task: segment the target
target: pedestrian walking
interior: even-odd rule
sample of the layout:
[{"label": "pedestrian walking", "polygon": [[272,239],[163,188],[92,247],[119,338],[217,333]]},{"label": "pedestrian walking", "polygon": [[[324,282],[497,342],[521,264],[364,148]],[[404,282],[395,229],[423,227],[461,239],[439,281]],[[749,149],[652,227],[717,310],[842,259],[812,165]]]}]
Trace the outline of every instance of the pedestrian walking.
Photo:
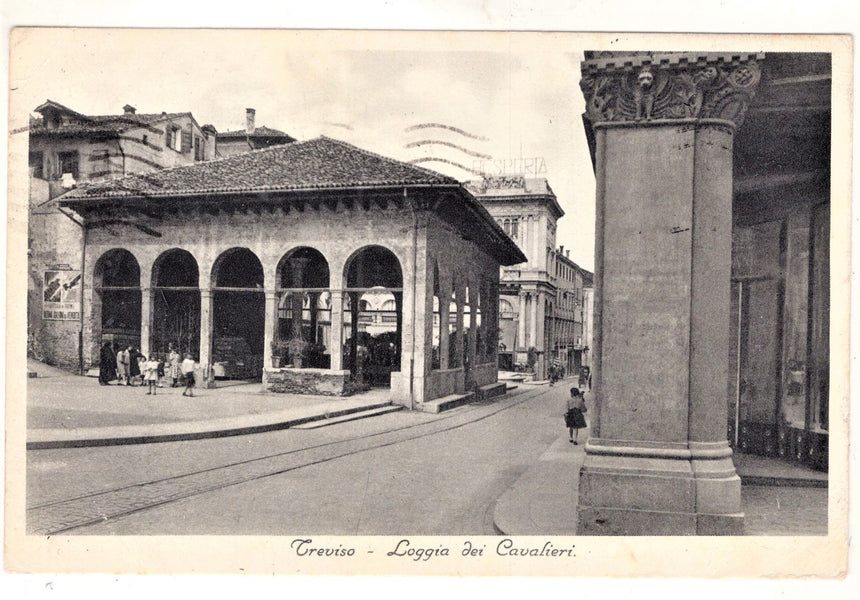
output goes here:
[{"label": "pedestrian walking", "polygon": [[168,364],[169,366],[168,370],[169,376],[172,380],[171,387],[177,387],[181,374],[180,366],[181,360],[181,356],[173,346],[172,344],[169,344]]},{"label": "pedestrian walking", "polygon": [[108,385],[110,381],[116,379],[117,371],[117,362],[113,347],[110,342],[106,342],[103,346],[100,352],[99,373],[99,381],[100,385]]},{"label": "pedestrian walking", "polygon": [[156,395],[158,376],[157,374],[158,370],[158,361],[153,355],[148,359],[142,356],[143,360],[142,364],[143,368],[142,373],[144,382],[147,384],[148,388],[146,395]]},{"label": "pedestrian walking", "polygon": [[579,429],[588,427],[583,414],[587,411],[582,393],[577,386],[570,389],[570,396],[567,401],[567,409],[564,417],[566,426],[569,430],[569,441],[574,444],[578,444],[578,433]]},{"label": "pedestrian walking", "polygon": [[195,363],[190,354],[186,354],[185,358],[182,362],[180,367],[185,385],[185,389],[182,395],[185,396],[193,397],[193,389],[195,385],[194,370]]},{"label": "pedestrian walking", "polygon": [[120,350],[117,354],[117,372],[119,383],[120,384],[130,385],[130,354],[131,346]]}]

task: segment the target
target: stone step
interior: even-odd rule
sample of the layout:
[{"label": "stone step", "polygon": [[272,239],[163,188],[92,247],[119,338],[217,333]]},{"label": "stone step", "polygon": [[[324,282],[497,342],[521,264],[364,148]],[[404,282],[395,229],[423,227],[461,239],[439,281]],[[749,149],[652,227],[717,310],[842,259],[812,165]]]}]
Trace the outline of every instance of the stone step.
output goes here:
[{"label": "stone step", "polygon": [[453,394],[422,403],[419,409],[424,412],[434,413],[438,413],[443,411],[452,409],[470,402],[474,399],[474,393],[469,393],[463,394]]},{"label": "stone step", "polygon": [[504,381],[500,381],[479,387],[477,391],[477,400],[482,401],[487,400],[499,396],[505,395],[507,391],[507,385]]},{"label": "stone step", "polygon": [[341,423],[380,415],[398,411],[403,409],[404,407],[400,405],[389,405],[367,410],[361,410],[354,412],[350,412],[339,416],[326,418],[308,422],[298,425],[292,426],[291,429],[313,429]]}]

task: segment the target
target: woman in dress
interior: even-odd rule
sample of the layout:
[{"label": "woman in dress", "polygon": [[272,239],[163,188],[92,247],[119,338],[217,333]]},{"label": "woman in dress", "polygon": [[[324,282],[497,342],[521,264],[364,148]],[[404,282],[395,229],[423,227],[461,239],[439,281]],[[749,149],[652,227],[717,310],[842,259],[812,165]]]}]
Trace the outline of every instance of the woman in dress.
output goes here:
[{"label": "woman in dress", "polygon": [[569,430],[570,443],[578,444],[578,430],[587,426],[583,413],[587,411],[583,397],[578,387],[572,387],[570,391],[570,397],[567,401],[567,410],[565,414],[565,424]]},{"label": "woman in dress", "polygon": [[100,385],[107,385],[116,378],[117,370],[117,363],[112,344],[110,342],[106,342],[103,346],[100,352],[100,360],[99,381]]},{"label": "woman in dress", "polygon": [[168,364],[169,366],[169,376],[172,380],[172,384],[171,387],[177,387],[181,374],[180,368],[181,356],[173,346],[172,344],[169,344]]}]

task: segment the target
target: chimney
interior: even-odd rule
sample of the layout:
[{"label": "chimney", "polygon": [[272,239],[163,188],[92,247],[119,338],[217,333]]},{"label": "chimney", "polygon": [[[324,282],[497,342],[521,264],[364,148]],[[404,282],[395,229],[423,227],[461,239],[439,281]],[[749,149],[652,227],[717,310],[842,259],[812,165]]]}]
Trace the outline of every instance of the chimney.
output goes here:
[{"label": "chimney", "polygon": [[564,253],[564,245],[560,245],[559,248],[559,253],[563,255]]},{"label": "chimney", "polygon": [[570,249],[569,251],[569,248],[566,252],[565,256],[568,258],[569,258]]},{"label": "chimney", "polygon": [[134,114],[136,113],[136,109],[135,107],[130,105],[131,104],[126,104],[123,108],[124,114]]},{"label": "chimney", "polygon": [[255,130],[255,108],[246,108],[246,133],[249,135],[253,134]]}]

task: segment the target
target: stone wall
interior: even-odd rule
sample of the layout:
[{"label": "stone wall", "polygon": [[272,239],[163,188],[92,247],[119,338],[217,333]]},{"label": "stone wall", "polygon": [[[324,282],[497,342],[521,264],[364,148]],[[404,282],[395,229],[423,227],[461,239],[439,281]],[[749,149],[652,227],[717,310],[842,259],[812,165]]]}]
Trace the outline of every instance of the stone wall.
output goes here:
[{"label": "stone wall", "polygon": [[350,374],[348,370],[335,371],[323,369],[266,368],[264,372],[265,379],[264,390],[271,392],[297,394],[308,394],[332,396],[350,395],[345,386]]}]

